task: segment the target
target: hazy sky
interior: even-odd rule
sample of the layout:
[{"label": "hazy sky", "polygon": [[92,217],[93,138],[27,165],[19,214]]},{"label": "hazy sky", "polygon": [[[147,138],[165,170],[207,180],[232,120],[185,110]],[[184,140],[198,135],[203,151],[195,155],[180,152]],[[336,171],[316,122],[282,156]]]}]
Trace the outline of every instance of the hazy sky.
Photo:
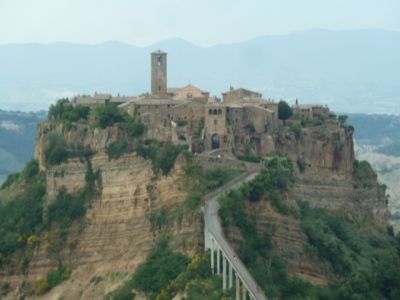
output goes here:
[{"label": "hazy sky", "polygon": [[314,28],[334,29],[379,28],[400,31],[400,0],[197,0],[82,0],[0,0],[0,43],[23,42],[50,42],[61,41],[85,43],[98,43],[110,40],[116,40],[142,46],[167,38],[179,37],[203,46],[240,41],[267,34],[280,34]]}]

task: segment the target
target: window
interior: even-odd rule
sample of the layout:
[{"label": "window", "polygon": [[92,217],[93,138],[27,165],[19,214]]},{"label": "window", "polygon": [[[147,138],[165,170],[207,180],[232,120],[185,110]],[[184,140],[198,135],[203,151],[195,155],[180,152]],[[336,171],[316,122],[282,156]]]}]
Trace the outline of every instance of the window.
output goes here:
[{"label": "window", "polygon": [[222,114],[222,110],[220,108],[218,111],[218,115],[221,115]]},{"label": "window", "polygon": [[159,67],[162,63],[162,56],[158,56],[157,59],[157,64]]},{"label": "window", "polygon": [[212,109],[209,109],[209,113],[211,116],[212,113]]},{"label": "window", "polygon": [[217,120],[214,120],[214,125],[217,125]]}]

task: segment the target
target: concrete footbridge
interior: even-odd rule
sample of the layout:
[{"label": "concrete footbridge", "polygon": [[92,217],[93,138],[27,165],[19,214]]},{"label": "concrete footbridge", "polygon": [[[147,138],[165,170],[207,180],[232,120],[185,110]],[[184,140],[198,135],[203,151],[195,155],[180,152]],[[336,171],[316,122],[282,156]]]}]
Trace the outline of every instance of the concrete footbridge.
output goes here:
[{"label": "concrete footbridge", "polygon": [[236,295],[236,300],[265,300],[267,299],[263,292],[247,269],[224,236],[220,219],[218,215],[219,206],[218,199],[225,193],[231,190],[239,187],[242,183],[250,181],[260,172],[257,171],[251,171],[235,179],[206,196],[205,200],[204,213],[205,229],[204,227],[205,241],[205,250],[211,250],[211,267],[213,274],[222,275],[223,279],[223,290],[235,287]]}]

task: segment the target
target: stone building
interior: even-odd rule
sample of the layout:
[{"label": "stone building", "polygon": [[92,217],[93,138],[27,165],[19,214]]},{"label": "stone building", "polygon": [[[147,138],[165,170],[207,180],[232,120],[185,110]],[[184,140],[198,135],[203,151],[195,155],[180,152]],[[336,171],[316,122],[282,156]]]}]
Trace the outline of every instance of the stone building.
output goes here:
[{"label": "stone building", "polygon": [[195,98],[208,100],[209,96],[209,92],[204,91],[197,87],[190,84],[188,84],[188,85],[182,88],[169,88],[167,93],[171,95],[173,99],[178,100],[192,99]]},{"label": "stone building", "polygon": [[321,118],[321,117],[325,118],[329,117],[331,113],[328,107],[327,106],[317,105],[304,105],[298,104],[298,102],[296,99],[296,103],[293,107],[293,113],[304,117],[304,118],[312,120],[313,119]]}]

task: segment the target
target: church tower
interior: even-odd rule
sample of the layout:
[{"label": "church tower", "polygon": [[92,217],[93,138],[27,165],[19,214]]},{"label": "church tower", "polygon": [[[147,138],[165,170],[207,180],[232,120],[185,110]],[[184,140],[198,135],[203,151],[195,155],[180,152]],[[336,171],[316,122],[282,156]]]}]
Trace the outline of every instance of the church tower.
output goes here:
[{"label": "church tower", "polygon": [[160,50],[151,53],[151,93],[154,95],[163,95],[167,94],[167,53]]}]

